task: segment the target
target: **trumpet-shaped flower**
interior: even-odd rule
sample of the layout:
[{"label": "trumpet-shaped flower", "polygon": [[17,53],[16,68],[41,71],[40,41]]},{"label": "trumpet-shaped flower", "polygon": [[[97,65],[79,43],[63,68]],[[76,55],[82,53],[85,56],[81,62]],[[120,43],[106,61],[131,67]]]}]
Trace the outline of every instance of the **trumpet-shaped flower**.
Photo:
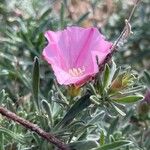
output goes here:
[{"label": "trumpet-shaped flower", "polygon": [[110,52],[110,48],[112,44],[111,42],[105,41],[105,40],[102,34],[101,35],[97,29],[98,28],[90,28],[72,27],[68,27],[67,29],[60,31],[55,32],[51,31],[48,31],[44,34],[48,41],[48,45],[44,48],[43,53],[44,58],[51,66],[53,70],[59,84],[69,85],[72,84],[77,85],[81,85],[85,83],[86,82],[97,73],[98,73],[99,68],[98,67],[96,56],[98,58],[98,62],[101,63],[103,62],[105,58]]}]

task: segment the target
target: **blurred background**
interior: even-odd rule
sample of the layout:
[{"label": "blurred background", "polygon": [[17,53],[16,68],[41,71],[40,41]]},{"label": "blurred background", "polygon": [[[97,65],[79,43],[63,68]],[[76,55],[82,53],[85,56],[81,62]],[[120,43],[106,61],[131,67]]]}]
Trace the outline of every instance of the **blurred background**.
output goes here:
[{"label": "blurred background", "polygon": [[[53,80],[54,76],[47,63],[44,62],[41,55],[44,47],[46,46],[47,42],[43,34],[47,30],[58,30],[63,29],[68,26],[77,26],[88,27],[95,26],[105,35],[108,40],[115,41],[121,32],[124,26],[126,17],[127,19],[134,4],[135,0],[0,0],[0,90],[5,89],[5,91],[0,92],[7,97],[3,102],[0,99],[0,104],[5,105],[10,111],[17,112],[20,116],[40,124],[41,120],[36,119],[30,105],[31,95],[32,66],[34,57],[37,56],[40,58],[40,80],[41,84],[40,89],[43,96],[48,97],[49,92],[53,85]],[[134,71],[138,74],[138,78],[140,83],[144,84],[146,90],[150,87],[150,13],[150,4],[149,0],[143,0],[137,8],[131,21],[131,24],[133,33],[125,43],[124,45],[119,47],[117,52],[114,56],[115,63],[119,66],[131,66]],[[16,132],[23,133],[22,129],[13,123],[10,124],[0,116],[1,126],[6,127],[15,133]],[[139,136],[142,132],[143,123],[137,125],[135,131],[135,136]],[[7,149],[11,150],[10,145],[15,147],[17,145],[12,139],[10,143],[5,139],[4,144]],[[137,106],[133,104],[131,114],[137,114]],[[11,134],[11,137],[16,138],[19,140],[24,140],[15,135]],[[45,119],[42,126],[45,129],[47,129]],[[150,145],[144,146],[149,143],[148,142],[142,146],[148,148]],[[134,124],[139,123],[134,117]],[[140,133],[136,134],[139,129],[138,125],[140,126]],[[24,148],[27,146],[20,146],[20,150]],[[27,143],[31,146],[32,140]],[[28,133],[25,137],[29,137]],[[147,135],[149,137],[149,131]]]}]

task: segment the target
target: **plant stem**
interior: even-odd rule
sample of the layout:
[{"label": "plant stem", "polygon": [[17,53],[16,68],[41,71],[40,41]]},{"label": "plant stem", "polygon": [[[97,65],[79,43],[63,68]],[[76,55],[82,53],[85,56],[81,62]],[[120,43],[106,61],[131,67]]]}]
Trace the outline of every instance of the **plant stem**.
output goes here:
[{"label": "plant stem", "polygon": [[37,125],[30,122],[26,120],[25,119],[18,116],[14,113],[10,111],[3,107],[0,107],[0,114],[1,114],[6,117],[20,124],[26,128],[31,130],[32,131],[36,132],[38,135],[45,139],[49,142],[53,144],[57,147],[62,150],[69,150],[69,147],[66,147],[68,146],[53,135],[53,134],[45,132],[45,131],[37,126]]},{"label": "plant stem", "polygon": [[[117,49],[118,44],[124,35],[127,29],[126,27],[126,23],[121,33],[114,44],[112,46],[110,52],[106,57],[104,61],[103,60],[102,64],[99,65],[99,73],[100,73],[104,70],[105,64],[109,62],[109,60],[113,57],[111,56],[115,53],[113,52],[116,52],[116,47]],[[137,0],[134,5],[131,11],[127,20],[129,22],[130,22],[132,17],[133,17],[134,11],[135,13],[136,8],[141,1],[142,0]]]},{"label": "plant stem", "polygon": [[[126,23],[121,33],[114,44],[111,49],[111,53],[112,52],[116,49],[117,45],[123,36],[127,29],[126,27]],[[137,0],[134,5],[131,11],[127,20],[129,22],[130,22],[132,17],[133,17],[134,11],[135,13],[136,8],[141,1],[142,0]]]}]

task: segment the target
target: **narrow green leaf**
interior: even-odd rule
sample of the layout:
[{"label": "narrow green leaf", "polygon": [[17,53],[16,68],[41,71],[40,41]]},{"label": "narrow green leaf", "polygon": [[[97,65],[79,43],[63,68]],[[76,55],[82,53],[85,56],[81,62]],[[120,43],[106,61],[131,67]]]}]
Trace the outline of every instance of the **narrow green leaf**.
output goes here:
[{"label": "narrow green leaf", "polygon": [[104,131],[102,130],[100,135],[100,139],[99,142],[101,146],[105,144],[105,138]]},{"label": "narrow green leaf", "polygon": [[80,141],[80,140],[84,140],[87,136],[88,132],[87,134],[87,128],[79,137],[77,140]]},{"label": "narrow green leaf", "polygon": [[6,101],[7,95],[4,89],[0,92],[0,106],[2,104],[5,99]]},{"label": "narrow green leaf", "polygon": [[150,81],[150,76],[149,72],[145,70],[144,73],[144,74],[148,81]]},{"label": "narrow green leaf", "polygon": [[6,103],[7,109],[8,109],[12,112],[16,113],[16,109],[14,105],[12,105],[12,101],[9,97],[5,100],[8,101]]},{"label": "narrow green leaf", "polygon": [[51,125],[52,127],[53,124],[53,120],[52,115],[51,108],[49,104],[46,100],[42,100],[41,102],[44,110],[45,110],[49,118]]},{"label": "narrow green leaf", "polygon": [[136,93],[143,90],[144,87],[140,86],[136,86],[138,87],[134,87],[126,89],[120,92],[122,94],[130,94],[133,93],[131,94]]},{"label": "narrow green leaf", "polygon": [[17,21],[19,24],[21,28],[21,30],[25,33],[29,32],[28,31],[26,24],[26,22],[20,18],[18,16]]},{"label": "narrow green leaf", "polygon": [[78,100],[70,109],[66,114],[62,120],[57,124],[56,128],[65,127],[70,124],[73,120],[80,112],[86,108],[92,103],[90,99],[90,94],[87,94],[85,95]]},{"label": "narrow green leaf", "polygon": [[102,80],[100,75],[98,78],[98,90],[100,95],[102,96],[103,92],[103,85]]},{"label": "narrow green leaf", "polygon": [[64,21],[64,17],[65,11],[64,10],[65,8],[63,3],[61,3],[61,5],[60,18],[61,28],[63,29],[65,25]]},{"label": "narrow green leaf", "polygon": [[110,69],[108,65],[106,63],[104,71],[103,83],[103,87],[105,90],[108,86],[110,74]]},{"label": "narrow green leaf", "polygon": [[38,46],[36,47],[38,48],[43,46],[45,39],[43,35],[43,33],[39,33],[37,39]]},{"label": "narrow green leaf", "polygon": [[37,56],[36,58],[35,56],[33,65],[32,80],[32,86],[33,96],[37,107],[39,110],[39,86],[40,82],[39,67],[39,61]]},{"label": "narrow green leaf", "polygon": [[97,94],[96,90],[93,84],[91,83],[89,83],[89,87],[91,92],[95,95]]},{"label": "narrow green leaf", "polygon": [[5,150],[4,147],[4,137],[3,133],[0,133],[0,150]]},{"label": "narrow green leaf", "polygon": [[39,20],[40,21],[44,20],[47,16],[50,16],[48,15],[52,12],[52,8],[48,8],[40,17]]},{"label": "narrow green leaf", "polygon": [[118,103],[125,103],[126,104],[135,102],[140,100],[144,97],[143,96],[137,95],[132,95],[134,96],[129,96],[121,98],[113,99],[112,100]]},{"label": "narrow green leaf", "polygon": [[77,24],[81,24],[88,16],[90,12],[87,12],[81,16],[76,23]]},{"label": "narrow green leaf", "polygon": [[132,144],[132,142],[127,140],[119,140],[121,141],[116,141],[112,143],[108,144],[106,144],[98,148],[91,149],[94,150],[112,150],[120,148],[124,146],[126,146]]},{"label": "narrow green leaf", "polygon": [[56,90],[57,88],[57,91],[65,104],[68,106],[69,104],[67,99],[63,94],[60,89],[56,81],[54,79],[54,83]]},{"label": "narrow green leaf", "polygon": [[99,105],[100,105],[99,100],[97,97],[98,96],[92,95],[91,94],[90,99],[94,104]]},{"label": "narrow green leaf", "polygon": [[121,67],[117,68],[113,76],[112,81],[116,79],[120,74],[121,70]]},{"label": "narrow green leaf", "polygon": [[109,78],[108,85],[110,85],[112,81],[116,71],[117,70],[115,62],[112,60],[112,65],[110,69],[110,73]]},{"label": "narrow green leaf", "polygon": [[0,76],[5,76],[9,75],[9,70],[7,70],[3,69],[5,70],[0,70]]},{"label": "narrow green leaf", "polygon": [[149,72],[145,70],[144,72],[144,76],[146,80],[147,83],[146,84],[150,86],[150,76]]},{"label": "narrow green leaf", "polygon": [[88,124],[92,124],[93,125],[98,123],[104,118],[105,112],[104,111],[100,111],[100,113],[98,113],[94,116],[93,116],[91,120],[89,120]]},{"label": "narrow green leaf", "polygon": [[114,104],[112,102],[111,104],[114,108],[120,115],[125,116],[126,114]]},{"label": "narrow green leaf", "polygon": [[[37,37],[42,35],[43,36],[43,32],[45,31],[47,26],[51,23],[51,20],[49,19],[50,20],[46,19],[44,21],[43,19],[40,23],[39,21],[38,27],[34,27],[32,32],[31,39],[33,38],[38,45],[37,46],[38,48],[39,42],[38,44],[39,40],[38,42]],[[45,40],[44,37],[43,37],[44,41],[43,39],[43,44]],[[38,55],[36,54],[38,57],[39,53],[38,52]],[[40,43],[42,42],[41,40]]]},{"label": "narrow green leaf", "polygon": [[[26,143],[25,138],[24,136],[11,131],[11,130],[1,127],[0,128],[0,134],[4,133],[3,134],[4,136],[7,135],[10,140],[15,140],[21,143]],[[8,139],[7,138],[7,140],[8,140]]]},{"label": "narrow green leaf", "polygon": [[36,144],[39,144],[41,141],[40,137],[34,132],[31,132],[31,135],[34,140]]},{"label": "narrow green leaf", "polygon": [[110,126],[107,133],[107,137],[109,137],[109,135],[114,134],[112,133],[116,130],[119,119],[119,117],[116,117],[110,124]]},{"label": "narrow green leaf", "polygon": [[89,150],[93,148],[100,146],[99,145],[96,141],[88,140],[84,141],[79,141],[68,144],[69,148],[73,150],[73,149],[76,150]]}]

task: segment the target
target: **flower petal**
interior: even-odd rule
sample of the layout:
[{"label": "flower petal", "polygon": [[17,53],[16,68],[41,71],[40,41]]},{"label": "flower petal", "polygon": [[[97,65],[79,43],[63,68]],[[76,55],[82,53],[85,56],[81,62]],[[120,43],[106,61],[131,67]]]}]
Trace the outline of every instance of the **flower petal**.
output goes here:
[{"label": "flower petal", "polygon": [[60,68],[56,66],[52,65],[52,69],[54,70],[54,73],[56,77],[59,84],[64,85],[71,85],[69,84],[81,85],[87,82],[93,75],[93,73],[91,74],[85,74],[81,76],[78,77],[72,76],[67,72],[66,72]]},{"label": "flower petal", "polygon": [[[54,31],[46,31],[45,35],[49,42],[48,46],[44,49],[43,54],[44,58],[46,59],[49,64],[51,64],[57,79],[60,84],[66,84],[64,85],[73,84],[77,84],[82,82],[86,82],[86,80],[95,75],[98,71],[98,67],[96,59],[97,56],[100,64],[101,63],[102,63],[107,55],[110,53],[110,48],[112,44],[111,42],[105,41],[103,35],[99,33],[99,31],[95,28],[86,28],[86,29],[79,27],[68,27],[68,28],[62,31],[52,32]],[[78,69],[80,70],[81,68],[85,68],[83,72],[79,75],[75,76],[70,75],[68,70],[73,69],[75,72],[77,68]]]}]

